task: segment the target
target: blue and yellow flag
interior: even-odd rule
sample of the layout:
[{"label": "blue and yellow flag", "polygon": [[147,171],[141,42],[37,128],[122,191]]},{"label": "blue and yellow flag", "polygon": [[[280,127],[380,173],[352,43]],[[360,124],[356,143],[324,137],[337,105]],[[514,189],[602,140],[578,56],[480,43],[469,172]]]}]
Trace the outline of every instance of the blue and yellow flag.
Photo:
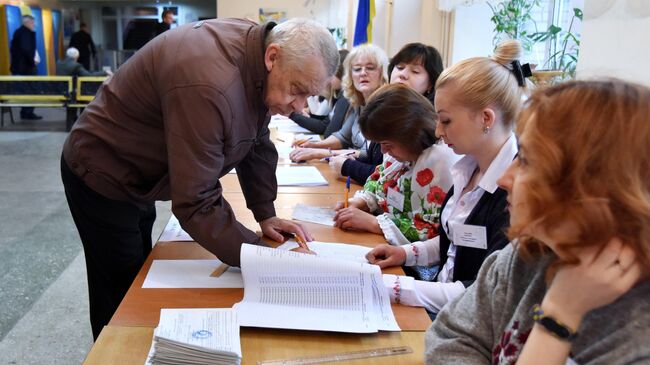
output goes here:
[{"label": "blue and yellow flag", "polygon": [[366,43],[372,43],[372,21],[375,15],[375,5],[374,0],[359,0],[353,44],[355,46]]}]

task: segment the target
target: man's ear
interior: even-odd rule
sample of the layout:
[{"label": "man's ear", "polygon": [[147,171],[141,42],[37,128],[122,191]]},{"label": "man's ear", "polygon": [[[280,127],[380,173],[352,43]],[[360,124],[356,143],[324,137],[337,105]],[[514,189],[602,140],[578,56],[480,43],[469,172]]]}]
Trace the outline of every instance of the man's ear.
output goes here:
[{"label": "man's ear", "polygon": [[279,57],[279,47],[276,43],[271,43],[266,49],[264,57],[264,60],[267,71],[270,72],[275,65]]}]

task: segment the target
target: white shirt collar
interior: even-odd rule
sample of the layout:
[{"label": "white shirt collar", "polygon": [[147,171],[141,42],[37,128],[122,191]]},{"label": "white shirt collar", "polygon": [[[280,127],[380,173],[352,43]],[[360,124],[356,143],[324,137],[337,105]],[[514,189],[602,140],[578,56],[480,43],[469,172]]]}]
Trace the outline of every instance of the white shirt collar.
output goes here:
[{"label": "white shirt collar", "polygon": [[492,194],[495,192],[498,187],[497,181],[510,165],[518,152],[518,148],[516,138],[513,132],[504,144],[495,158],[491,163],[487,170],[479,182],[478,185],[486,191]]},{"label": "white shirt collar", "polygon": [[[485,191],[493,194],[498,187],[497,180],[505,171],[512,162],[518,152],[517,141],[513,132],[501,148],[494,160],[493,160],[477,185]],[[454,183],[454,190],[462,189],[466,186],[477,165],[476,161],[473,157],[466,155],[453,165],[451,170]]]}]

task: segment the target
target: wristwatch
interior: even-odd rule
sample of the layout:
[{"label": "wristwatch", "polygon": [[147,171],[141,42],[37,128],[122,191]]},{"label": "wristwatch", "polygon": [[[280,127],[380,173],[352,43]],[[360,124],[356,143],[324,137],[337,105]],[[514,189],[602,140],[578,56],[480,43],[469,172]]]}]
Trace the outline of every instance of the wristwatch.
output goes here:
[{"label": "wristwatch", "polygon": [[532,309],[533,319],[536,323],[538,323],[554,336],[562,340],[567,341],[572,341],[577,337],[578,333],[572,330],[567,326],[558,321],[552,317],[545,314],[541,308],[539,304],[535,304]]}]

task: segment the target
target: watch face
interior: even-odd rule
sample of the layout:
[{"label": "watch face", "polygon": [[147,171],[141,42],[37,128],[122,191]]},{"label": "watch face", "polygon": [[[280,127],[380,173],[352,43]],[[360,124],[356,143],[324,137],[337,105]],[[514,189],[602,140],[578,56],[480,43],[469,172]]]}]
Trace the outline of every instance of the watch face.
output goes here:
[{"label": "watch face", "polygon": [[570,331],[565,327],[559,324],[551,318],[547,317],[542,317],[539,321],[543,326],[558,337],[563,339],[567,339],[571,337]]}]

